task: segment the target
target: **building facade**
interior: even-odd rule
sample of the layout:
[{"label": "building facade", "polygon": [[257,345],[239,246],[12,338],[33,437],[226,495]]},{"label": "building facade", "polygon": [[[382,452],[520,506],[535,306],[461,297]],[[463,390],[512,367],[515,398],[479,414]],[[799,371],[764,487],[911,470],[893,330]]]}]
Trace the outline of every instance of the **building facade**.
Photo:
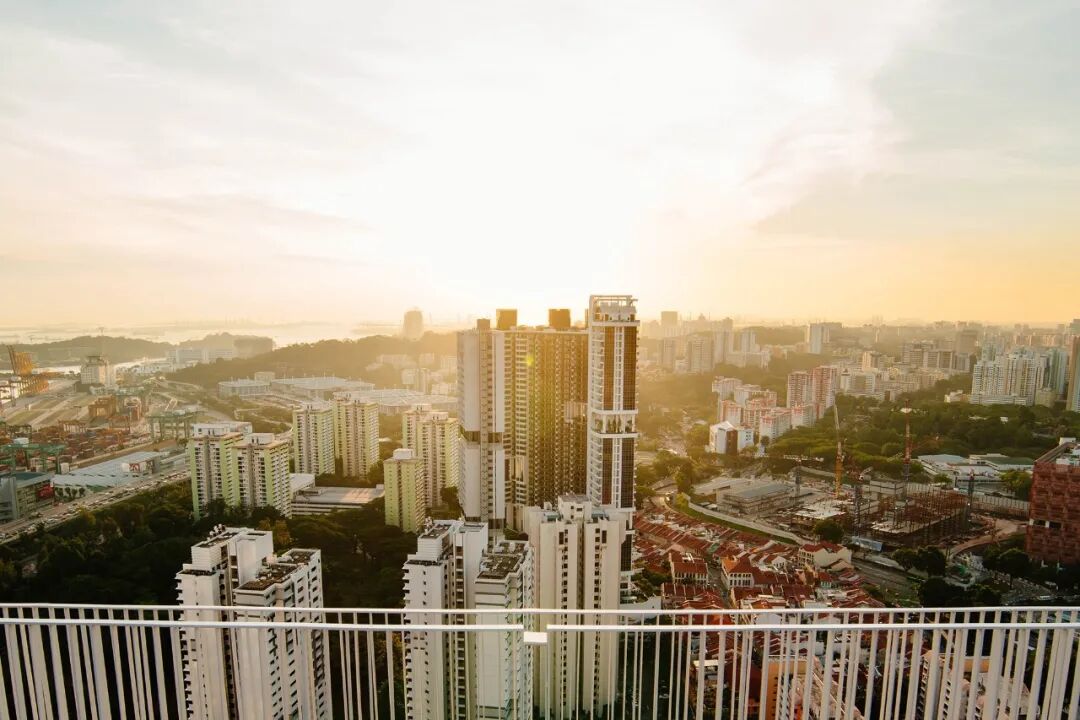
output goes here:
[{"label": "building facade", "polygon": [[461,425],[461,480],[458,493],[467,518],[490,521],[499,528],[525,506],[550,502],[564,492],[582,492],[586,485],[586,419],[588,367],[588,332],[569,325],[569,314],[564,310],[549,310],[549,325],[540,327],[518,326],[516,310],[499,310],[494,329],[489,320],[478,320],[476,328],[458,334],[459,418]]},{"label": "building facade", "polygon": [[1066,385],[1067,399],[1066,406],[1069,411],[1074,412],[1080,412],[1080,335],[1073,338],[1071,348],[1067,381]]},{"label": "building facade", "polygon": [[[629,510],[597,506],[585,494],[560,497],[555,508],[527,508],[524,521],[534,558],[536,607],[555,611],[535,616],[536,630],[543,630],[548,624],[564,622],[587,624],[599,616],[558,614],[558,610],[618,609],[621,595],[622,554],[632,516]],[[554,633],[535,660],[535,693],[545,693],[556,717],[576,717],[580,711],[595,717],[611,705],[617,690],[610,680],[617,676],[617,640],[610,632]],[[559,670],[549,675],[549,667]]]},{"label": "building facade", "polygon": [[331,474],[335,472],[335,453],[334,408],[330,402],[307,402],[292,410],[292,455],[295,463],[294,468],[296,472],[316,475]]},{"label": "building facade", "polygon": [[80,368],[80,380],[83,386],[103,386],[107,388],[116,388],[116,377],[115,368],[106,357],[98,355],[86,357],[86,361]]},{"label": "building facade", "polygon": [[1080,564],[1080,445],[1075,438],[1063,438],[1059,446],[1037,460],[1033,469],[1029,505],[1029,521],[1026,537],[1026,551],[1031,558],[1045,563]]},{"label": "building facade", "polygon": [[425,491],[427,507],[434,507],[443,503],[443,490],[456,489],[459,484],[460,469],[458,448],[460,439],[459,421],[444,411],[434,411],[430,405],[421,404],[402,414],[402,446],[413,450],[416,456],[423,461],[425,468]]},{"label": "building facade", "polygon": [[240,506],[248,508],[261,507],[273,507],[284,517],[290,517],[292,513],[291,503],[292,495],[289,467],[289,442],[278,440],[273,433],[252,433],[233,446],[236,468],[236,477],[239,487]]},{"label": "building facade", "polygon": [[192,493],[192,500],[195,517],[199,518],[212,501],[221,500],[229,507],[241,506],[240,488],[236,460],[236,448],[252,430],[251,422],[217,422],[213,423],[197,423],[192,426],[191,435],[186,448]]},{"label": "building facade", "polygon": [[495,623],[524,623],[528,620],[517,611],[535,606],[533,557],[529,543],[497,540],[490,548],[487,524],[440,520],[429,524],[417,538],[417,551],[409,556],[404,566],[406,623],[418,627],[404,636],[406,684],[405,709],[407,720],[441,720],[445,718],[504,718],[508,720],[527,720],[533,717],[531,653],[522,645],[521,633],[452,633],[423,630],[423,625],[460,621],[462,616],[445,616],[442,610],[479,608],[507,610],[485,617]]},{"label": "building facade", "polygon": [[379,426],[378,405],[368,400],[354,396],[350,391],[335,396],[334,403],[335,456],[341,460],[343,474],[348,477],[366,477],[371,468],[379,461]]},{"label": "building facade", "polygon": [[[189,628],[179,632],[183,687],[189,720],[226,720],[251,717],[285,720],[300,717],[322,720],[331,718],[331,694],[328,659],[328,639],[325,631],[288,630],[262,631],[255,629],[259,620],[302,623],[320,620],[316,609],[323,607],[321,551],[294,549],[275,556],[271,532],[248,529],[218,527],[207,540],[191,547],[191,563],[185,563],[176,576],[179,602],[184,620],[210,622],[250,619],[253,630],[231,629],[225,642],[216,628]],[[312,608],[317,612],[266,613],[262,609],[278,607]]]},{"label": "building facade", "polygon": [[397,526],[405,532],[416,533],[421,529],[427,511],[426,494],[425,463],[410,448],[400,448],[394,451],[393,456],[383,461],[385,509],[385,521],[387,525]]}]

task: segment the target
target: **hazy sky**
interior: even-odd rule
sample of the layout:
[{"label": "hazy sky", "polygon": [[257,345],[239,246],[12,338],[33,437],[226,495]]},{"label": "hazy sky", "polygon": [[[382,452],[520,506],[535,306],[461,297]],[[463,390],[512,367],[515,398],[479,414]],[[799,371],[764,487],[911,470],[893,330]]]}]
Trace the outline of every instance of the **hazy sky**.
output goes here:
[{"label": "hazy sky", "polygon": [[515,304],[533,321],[547,305],[583,307],[589,292],[634,292],[647,315],[662,309],[778,317],[1066,320],[1080,315],[1080,13],[1075,2],[934,0],[869,2],[489,1],[206,2],[0,0],[0,326],[50,322],[125,323],[207,318],[370,320],[396,317],[411,304],[442,318]]}]

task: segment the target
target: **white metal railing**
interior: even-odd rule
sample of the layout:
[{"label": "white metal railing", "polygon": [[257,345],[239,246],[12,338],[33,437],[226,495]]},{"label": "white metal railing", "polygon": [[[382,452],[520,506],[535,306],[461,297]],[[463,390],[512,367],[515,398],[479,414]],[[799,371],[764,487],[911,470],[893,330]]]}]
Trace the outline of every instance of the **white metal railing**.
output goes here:
[{"label": "white metal railing", "polygon": [[758,611],[345,610],[306,608],[32,605],[0,605],[0,718],[86,719],[95,718],[333,718],[387,720],[557,718],[767,720],[811,719],[958,720],[1080,719],[1080,609],[1049,607],[973,609],[825,609]]}]

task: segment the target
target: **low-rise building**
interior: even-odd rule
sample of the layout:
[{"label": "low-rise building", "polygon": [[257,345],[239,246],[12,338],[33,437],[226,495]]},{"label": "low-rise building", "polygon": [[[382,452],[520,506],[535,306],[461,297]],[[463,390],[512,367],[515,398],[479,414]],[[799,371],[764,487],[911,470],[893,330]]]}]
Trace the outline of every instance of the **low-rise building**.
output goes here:
[{"label": "low-rise building", "polygon": [[0,476],[0,522],[8,522],[28,517],[44,507],[54,504],[54,489],[51,483],[54,474],[43,472],[14,472]]},{"label": "low-rise building", "polygon": [[265,395],[269,393],[271,386],[269,382],[253,379],[234,379],[236,380],[220,381],[218,384],[218,391],[219,397],[225,398],[232,397],[241,397]]},{"label": "low-rise building", "polygon": [[709,448],[711,452],[724,455],[734,455],[746,448],[754,446],[754,432],[752,428],[736,425],[726,420],[710,426],[709,441]]}]

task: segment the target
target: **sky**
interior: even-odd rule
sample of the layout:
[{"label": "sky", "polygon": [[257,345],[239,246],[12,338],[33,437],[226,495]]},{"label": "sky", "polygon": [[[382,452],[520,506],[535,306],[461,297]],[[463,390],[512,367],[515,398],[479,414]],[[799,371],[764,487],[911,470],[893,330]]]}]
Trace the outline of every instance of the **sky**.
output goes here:
[{"label": "sky", "polygon": [[417,305],[438,322],[515,306],[532,322],[549,306],[584,308],[589,293],[633,293],[646,317],[662,310],[778,320],[900,318],[1062,322],[1080,316],[1077,269],[1080,259],[1080,7],[1074,2],[996,0],[782,1],[751,3],[677,0],[573,2],[358,0],[343,2],[95,0],[0,1],[0,285],[4,290],[0,327],[50,323],[118,324],[246,318],[263,322],[388,320]]}]

